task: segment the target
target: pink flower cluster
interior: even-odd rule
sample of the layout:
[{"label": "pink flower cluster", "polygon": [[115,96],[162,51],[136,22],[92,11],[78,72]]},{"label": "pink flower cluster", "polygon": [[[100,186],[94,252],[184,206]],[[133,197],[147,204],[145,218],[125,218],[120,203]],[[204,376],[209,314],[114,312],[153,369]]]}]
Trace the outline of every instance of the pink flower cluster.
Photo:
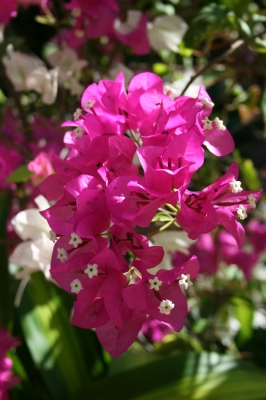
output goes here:
[{"label": "pink flower cluster", "polygon": [[46,4],[48,0],[2,0],[1,2],[0,15],[0,23],[6,25],[8,25],[12,17],[16,17],[18,4],[22,6],[26,7],[30,5],[39,5]]},{"label": "pink flower cluster", "polygon": [[9,398],[8,394],[8,390],[20,382],[20,378],[12,374],[12,365],[13,367],[12,360],[6,356],[6,352],[12,348],[20,344],[17,339],[13,339],[9,333],[1,327],[0,330],[0,400],[8,400]]},{"label": "pink flower cluster", "polygon": [[41,183],[40,189],[48,200],[58,201],[42,213],[51,227],[50,237],[55,243],[51,264],[51,273],[56,282],[66,291],[74,293],[76,298],[72,323],[83,328],[94,328],[101,343],[112,356],[116,357],[125,351],[134,341],[148,315],[178,331],[182,330],[187,312],[187,304],[184,292],[192,283],[199,270],[199,263],[195,256],[170,270],[158,270],[155,275],[150,272],[163,260],[164,252],[162,246],[152,246],[147,237],[140,233],[142,228],[153,229],[152,220],[159,209],[167,213],[170,208],[171,223],[177,223],[193,238],[222,224],[242,245],[244,232],[242,226],[235,218],[242,218],[255,205],[260,193],[243,191],[238,181],[236,164],[232,165],[227,173],[212,185],[201,192],[190,192],[187,188],[194,174],[204,162],[203,144],[216,155],[224,155],[232,151],[234,144],[230,134],[220,119],[209,120],[213,104],[202,86],[196,99],[183,96],[172,99],[165,93],[162,79],[151,73],[143,73],[133,77],[126,92],[122,73],[113,81],[103,80],[88,87],[83,94],[81,102],[82,108],[74,112],[74,120],[62,124],[72,128],[65,135],[65,143],[70,149],[66,160],[53,156],[53,166],[55,173]]},{"label": "pink flower cluster", "polygon": [[72,29],[69,33],[68,42],[69,46],[73,47],[77,47],[84,43],[86,37],[95,39],[106,35],[113,34],[122,42],[131,47],[135,54],[146,54],[150,52],[150,47],[146,33],[148,19],[142,11],[130,10],[127,15],[127,21],[123,22],[120,19],[120,9],[117,0],[104,0],[100,1],[96,0],[72,0],[64,7],[70,11],[74,19],[74,25]]}]

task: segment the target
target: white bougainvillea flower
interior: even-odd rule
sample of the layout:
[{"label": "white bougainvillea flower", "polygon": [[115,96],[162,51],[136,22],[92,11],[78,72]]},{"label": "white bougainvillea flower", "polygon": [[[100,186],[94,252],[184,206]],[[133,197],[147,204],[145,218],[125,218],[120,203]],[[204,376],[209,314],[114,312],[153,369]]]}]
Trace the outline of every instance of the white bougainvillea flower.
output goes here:
[{"label": "white bougainvillea flower", "polygon": [[168,270],[172,269],[172,259],[170,255],[170,251],[178,251],[187,255],[189,255],[189,248],[195,241],[188,238],[187,233],[183,231],[164,231],[159,233],[152,237],[152,241],[151,245],[162,246],[164,250],[164,255],[163,259],[160,264],[155,267],[148,270],[149,273],[154,274],[159,270],[164,269]]},{"label": "white bougainvillea flower", "polygon": [[47,57],[48,62],[54,67],[57,67],[59,71],[59,83],[67,86],[70,90],[71,94],[79,96],[82,92],[84,90],[84,86],[79,83],[81,75],[81,71],[84,67],[88,65],[87,61],[82,59],[78,59],[76,52],[71,48],[65,47],[64,49],[56,51]]},{"label": "white bougainvillea flower", "polygon": [[188,28],[188,26],[184,20],[178,16],[174,15],[173,16],[163,15],[165,16],[160,16],[154,19],[154,21],[149,23],[147,33],[150,45],[155,51],[171,50],[178,53],[178,47],[182,40]]},{"label": "white bougainvillea flower", "polygon": [[56,68],[49,70],[45,67],[38,67],[30,72],[26,77],[26,90],[33,90],[40,94],[42,99],[43,103],[49,105],[54,103],[57,94],[58,84],[58,69]]},{"label": "white bougainvillea flower", "polygon": [[43,103],[48,105],[54,103],[56,97],[58,85],[58,69],[56,68],[49,71],[47,69],[42,61],[36,57],[31,56],[14,50],[12,45],[7,45],[7,56],[3,56],[3,61],[7,75],[13,84],[15,91],[24,91],[31,90],[35,91],[41,95]]},{"label": "white bougainvillea flower", "polygon": [[134,75],[134,72],[126,66],[123,64],[118,62],[114,62],[108,70],[108,74],[107,78],[113,80],[115,79],[120,72],[123,72],[125,78],[125,82],[127,86]]},{"label": "white bougainvillea flower", "polygon": [[[193,68],[188,67],[186,68],[178,71],[178,75],[177,79],[173,82],[168,82],[165,84],[166,94],[168,90],[169,96],[169,97],[174,98],[180,95],[187,84],[190,80],[192,76],[194,76],[196,72]],[[184,94],[187,96],[195,98],[197,97],[199,90],[199,86],[202,82],[202,77],[198,76],[188,88]]]},{"label": "white bougainvillea flower", "polygon": [[14,51],[13,47],[10,43],[6,48],[7,55],[3,57],[3,62],[5,67],[6,73],[8,77],[12,83],[16,91],[20,91],[27,90],[26,78],[30,72],[38,67],[42,67],[44,65],[42,61],[36,57],[25,54],[18,51]]},{"label": "white bougainvillea flower", "polygon": [[162,246],[163,247],[165,251],[178,251],[188,255],[189,253],[188,249],[195,241],[188,238],[187,233],[183,231],[162,231],[154,236],[152,239],[154,244],[158,246]]},{"label": "white bougainvillea flower", "polygon": [[50,228],[46,220],[40,215],[39,211],[49,207],[49,204],[43,196],[38,196],[35,200],[40,209],[30,209],[19,212],[11,221],[16,234],[24,241],[18,245],[9,257],[10,262],[22,268],[16,275],[16,278],[20,279],[36,271],[42,271],[47,279],[51,279],[49,270],[50,268],[50,262],[54,245],[54,243],[50,240],[49,235]]},{"label": "white bougainvillea flower", "polygon": [[136,10],[129,10],[127,14],[127,20],[123,22],[119,19],[115,19],[114,24],[114,30],[123,35],[127,35],[132,32],[136,29],[140,21],[142,14],[140,11]]}]

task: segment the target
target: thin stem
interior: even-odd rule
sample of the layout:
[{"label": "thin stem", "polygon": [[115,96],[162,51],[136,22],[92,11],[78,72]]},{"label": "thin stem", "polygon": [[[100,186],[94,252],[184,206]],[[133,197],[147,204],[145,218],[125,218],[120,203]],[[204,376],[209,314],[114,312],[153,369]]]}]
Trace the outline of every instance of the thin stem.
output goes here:
[{"label": "thin stem", "polygon": [[208,64],[201,68],[198,72],[193,75],[183,90],[181,94],[181,95],[185,95],[184,94],[189,87],[194,81],[197,77],[201,75],[205,72],[209,70],[212,66],[218,63],[229,56],[230,55],[237,49],[244,44],[252,41],[258,37],[263,36],[266,32],[266,31],[264,31],[250,38],[245,39],[237,39],[233,41],[229,49],[222,54],[211,60]]},{"label": "thin stem", "polygon": [[165,206],[166,206],[170,209],[176,214],[178,211],[179,210],[170,204],[166,203]]},{"label": "thin stem", "polygon": [[163,213],[169,215],[167,216],[171,215],[169,216],[175,216],[176,214],[176,212],[172,212],[164,209],[165,208],[158,208],[159,211]]},{"label": "thin stem", "polygon": [[150,234],[147,235],[147,238],[149,238],[156,235],[157,234],[165,230],[173,224],[174,224],[176,220],[174,219],[172,219],[172,220],[168,222],[164,225],[159,228],[155,231],[150,233]]}]

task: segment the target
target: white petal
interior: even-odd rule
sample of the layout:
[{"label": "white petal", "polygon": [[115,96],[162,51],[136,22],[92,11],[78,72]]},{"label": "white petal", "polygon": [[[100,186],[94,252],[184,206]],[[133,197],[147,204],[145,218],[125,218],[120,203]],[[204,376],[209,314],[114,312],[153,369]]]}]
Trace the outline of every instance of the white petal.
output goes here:
[{"label": "white petal", "polygon": [[37,196],[34,200],[34,201],[38,207],[39,210],[42,211],[50,207],[50,205],[46,198],[44,196],[41,195]]},{"label": "white petal", "polygon": [[49,235],[50,228],[45,218],[41,216],[38,209],[28,209],[30,210],[25,210],[18,213],[11,221],[15,231],[19,237],[23,240],[31,239],[35,240]]},{"label": "white petal", "polygon": [[147,33],[151,47],[156,51],[160,51],[168,49],[178,53],[178,46],[181,42],[186,31],[187,31],[188,27],[184,20],[178,16],[169,16],[165,15],[155,18],[154,22],[148,24],[148,29]]},{"label": "white petal", "polygon": [[115,20],[113,26],[114,30],[123,35],[127,35],[136,29],[140,21],[142,14],[142,12],[135,10],[129,10],[127,13],[127,19],[124,23],[118,19]]}]

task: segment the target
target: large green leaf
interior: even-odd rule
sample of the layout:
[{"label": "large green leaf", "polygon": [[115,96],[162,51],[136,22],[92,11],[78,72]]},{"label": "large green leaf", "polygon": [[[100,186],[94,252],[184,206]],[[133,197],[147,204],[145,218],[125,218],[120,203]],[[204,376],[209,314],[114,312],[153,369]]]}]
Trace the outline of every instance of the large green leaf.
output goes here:
[{"label": "large green leaf", "polygon": [[226,28],[232,28],[234,21],[229,16],[230,9],[224,5],[215,3],[210,3],[201,9],[197,16],[190,22],[189,27],[183,39],[186,47],[193,49],[197,48],[200,43],[204,40],[210,37],[213,33]]},{"label": "large green leaf", "polygon": [[253,328],[252,326],[254,310],[251,301],[248,300],[240,297],[234,297],[232,300],[233,303],[235,308],[235,315],[238,320],[240,324],[240,329],[237,336],[237,342],[240,347],[242,345],[251,338],[253,333]]},{"label": "large green leaf", "polygon": [[238,16],[242,16],[246,11],[247,8],[250,3],[250,0],[221,0],[222,4],[223,4],[231,10]]},{"label": "large green leaf", "polygon": [[9,183],[15,183],[28,182],[30,177],[32,174],[31,170],[30,172],[26,165],[22,165],[20,166],[8,176],[7,181]]},{"label": "large green leaf", "polygon": [[[70,324],[70,313],[61,296],[61,290],[51,283],[46,281],[41,273],[35,273],[25,289],[19,310],[21,317],[21,325],[24,336],[32,358],[35,364],[38,368],[47,387],[50,392],[51,399],[62,399],[79,388],[85,382],[90,381],[92,375],[97,375],[102,368],[101,350],[99,346],[95,346],[95,339],[92,332],[87,332],[87,340],[90,344],[88,353],[85,352],[89,346],[83,347],[76,328]],[[94,362],[93,368],[88,368],[88,364],[85,360],[86,357]],[[98,352],[98,358],[95,356]]]},{"label": "large green leaf", "polygon": [[239,361],[229,356],[225,356],[214,353],[183,353],[178,355],[164,358],[150,363],[100,380],[89,386],[86,385],[69,398],[73,400],[80,398],[90,398],[94,400],[103,400],[108,392],[108,400],[128,399],[143,400],[167,400],[171,399],[175,400],[210,399],[221,400],[232,398],[242,400],[261,400],[265,398],[266,386],[265,376],[251,364]]},{"label": "large green leaf", "polygon": [[11,192],[8,190],[2,190],[0,194],[0,326],[7,326],[11,318],[11,299],[10,280],[10,276],[8,270],[8,264],[6,243],[6,226],[9,215],[11,203]]}]

